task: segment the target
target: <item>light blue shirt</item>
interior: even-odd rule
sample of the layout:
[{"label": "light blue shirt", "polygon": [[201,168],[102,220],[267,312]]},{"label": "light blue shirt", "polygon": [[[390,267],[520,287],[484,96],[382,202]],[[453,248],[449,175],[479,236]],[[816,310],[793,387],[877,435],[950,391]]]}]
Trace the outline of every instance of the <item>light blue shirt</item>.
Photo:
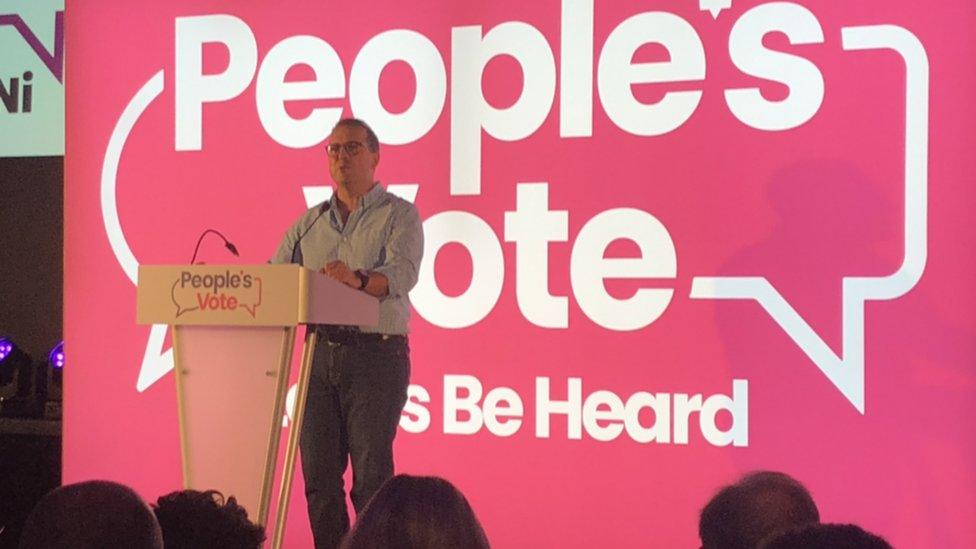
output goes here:
[{"label": "light blue shirt", "polygon": [[[404,335],[409,332],[410,305],[408,293],[416,284],[423,252],[423,232],[416,206],[388,192],[377,182],[359,201],[357,207],[343,224],[337,204],[338,200],[335,192],[329,202],[311,208],[289,228],[271,260],[272,263],[298,263],[317,272],[331,261],[340,260],[353,270],[364,270],[386,275],[389,285],[388,295],[380,299],[378,326],[360,326],[363,332]],[[297,249],[295,244],[302,237]]]}]

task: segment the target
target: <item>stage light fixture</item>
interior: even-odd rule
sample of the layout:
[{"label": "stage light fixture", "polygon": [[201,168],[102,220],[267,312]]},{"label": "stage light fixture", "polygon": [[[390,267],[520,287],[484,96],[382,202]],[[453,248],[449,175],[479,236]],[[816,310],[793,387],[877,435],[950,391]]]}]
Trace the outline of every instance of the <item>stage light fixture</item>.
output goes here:
[{"label": "stage light fixture", "polygon": [[8,355],[13,349],[13,343],[6,338],[2,338],[0,341],[0,362],[4,361]]},{"label": "stage light fixture", "polygon": [[64,341],[60,341],[57,345],[54,346],[48,355],[49,362],[52,368],[56,370],[61,370],[64,366],[65,362]]},{"label": "stage light fixture", "polygon": [[31,368],[32,362],[31,358],[10,339],[5,337],[0,339],[0,386],[5,386],[11,383],[16,377],[18,380],[22,372],[29,372]]},{"label": "stage light fixture", "polygon": [[[9,338],[0,338],[0,385],[9,384],[16,379],[12,389],[4,389],[0,395],[0,415],[8,417],[34,418],[43,416],[47,391],[46,390],[47,377],[38,375],[36,365],[30,356],[20,348]],[[43,385],[43,395],[39,396],[37,390],[39,385]]]},{"label": "stage light fixture", "polygon": [[65,361],[64,340],[55,345],[48,355],[49,371],[49,381],[47,395],[47,406],[45,414],[46,417],[59,418],[61,415],[61,404],[63,392],[63,373]]}]

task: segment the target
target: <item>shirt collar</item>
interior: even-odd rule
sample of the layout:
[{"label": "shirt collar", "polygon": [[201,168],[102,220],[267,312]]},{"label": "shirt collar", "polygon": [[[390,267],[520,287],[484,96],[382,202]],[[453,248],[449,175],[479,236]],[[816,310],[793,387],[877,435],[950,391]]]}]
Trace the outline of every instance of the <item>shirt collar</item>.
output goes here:
[{"label": "shirt collar", "polygon": [[[361,197],[359,204],[359,208],[365,209],[379,202],[386,192],[382,185],[379,181],[375,181],[373,186],[366,194]],[[330,208],[337,210],[338,198],[337,193],[334,191],[330,199]]]},{"label": "shirt collar", "polygon": [[387,193],[380,182],[376,181],[373,186],[361,199],[361,204],[364,209],[378,203],[381,198]]}]

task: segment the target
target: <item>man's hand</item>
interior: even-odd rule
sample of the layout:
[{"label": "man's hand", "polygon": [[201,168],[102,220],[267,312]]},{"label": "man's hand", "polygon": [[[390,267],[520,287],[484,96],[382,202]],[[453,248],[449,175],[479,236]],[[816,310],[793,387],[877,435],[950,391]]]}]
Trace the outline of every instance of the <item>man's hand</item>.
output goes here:
[{"label": "man's hand", "polygon": [[358,289],[360,285],[360,280],[352,270],[342,261],[337,260],[328,263],[320,272],[342,283],[354,288]]}]

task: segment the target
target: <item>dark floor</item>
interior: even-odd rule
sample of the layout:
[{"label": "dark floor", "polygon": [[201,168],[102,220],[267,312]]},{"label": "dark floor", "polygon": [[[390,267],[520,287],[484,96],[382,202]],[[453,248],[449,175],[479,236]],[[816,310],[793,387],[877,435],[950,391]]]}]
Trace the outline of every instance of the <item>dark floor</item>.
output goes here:
[{"label": "dark floor", "polygon": [[16,547],[24,521],[33,507],[44,494],[60,485],[61,471],[61,422],[38,420],[22,420],[0,417],[0,528],[0,548]]}]

